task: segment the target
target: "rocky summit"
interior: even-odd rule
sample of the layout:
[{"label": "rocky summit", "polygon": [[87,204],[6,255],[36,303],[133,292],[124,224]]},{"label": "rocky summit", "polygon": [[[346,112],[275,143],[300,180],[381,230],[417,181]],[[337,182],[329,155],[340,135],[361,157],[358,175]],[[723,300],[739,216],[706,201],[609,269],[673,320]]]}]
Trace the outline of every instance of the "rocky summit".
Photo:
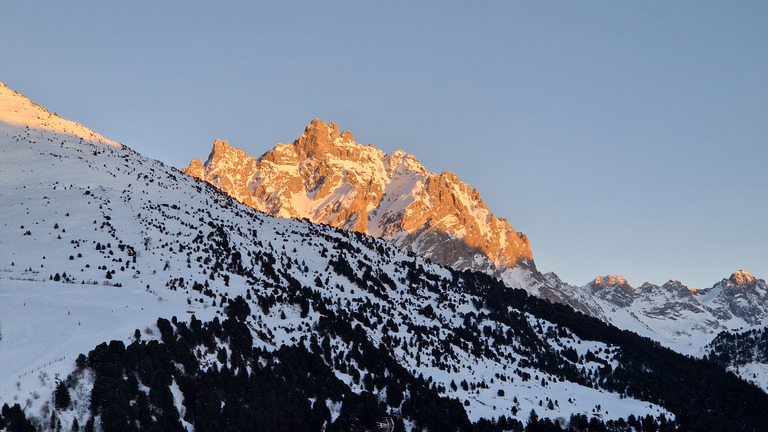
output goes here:
[{"label": "rocky summit", "polygon": [[340,133],[337,125],[315,119],[306,128],[301,137],[289,144],[279,144],[258,158],[249,156],[242,150],[232,147],[225,141],[216,141],[207,160],[194,159],[183,172],[212,184],[244,204],[274,216],[299,218],[377,237],[436,262],[459,270],[470,269],[497,275],[504,270],[519,267],[533,269],[534,263],[528,238],[512,228],[506,219],[495,217],[480,197],[478,192],[447,171],[440,174],[431,173],[412,155],[399,150],[387,154],[371,145],[362,145],[356,142],[350,131]]}]

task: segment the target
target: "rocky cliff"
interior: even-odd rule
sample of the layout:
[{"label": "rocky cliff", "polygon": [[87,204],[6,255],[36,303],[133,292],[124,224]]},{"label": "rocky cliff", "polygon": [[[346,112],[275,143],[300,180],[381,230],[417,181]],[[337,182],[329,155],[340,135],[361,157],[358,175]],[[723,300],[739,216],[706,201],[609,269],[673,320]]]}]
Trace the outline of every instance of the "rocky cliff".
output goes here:
[{"label": "rocky cliff", "polygon": [[212,184],[244,204],[274,216],[300,218],[381,238],[440,264],[461,270],[472,269],[498,275],[505,270],[516,267],[533,268],[534,264],[529,242],[524,234],[516,232],[505,219],[494,217],[477,192],[448,171],[439,174],[431,173],[412,155],[399,150],[388,154],[372,146],[358,144],[349,130],[340,134],[338,126],[315,119],[306,128],[301,137],[289,144],[280,144],[256,159],[222,141],[216,141],[205,163],[195,158],[183,172]]}]

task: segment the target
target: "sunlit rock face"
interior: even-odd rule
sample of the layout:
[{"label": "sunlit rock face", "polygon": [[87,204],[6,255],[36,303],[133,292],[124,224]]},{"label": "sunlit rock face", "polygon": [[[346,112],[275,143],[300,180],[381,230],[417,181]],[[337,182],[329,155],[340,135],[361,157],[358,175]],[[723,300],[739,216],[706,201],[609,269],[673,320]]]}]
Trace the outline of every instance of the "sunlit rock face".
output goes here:
[{"label": "sunlit rock face", "polygon": [[626,307],[632,304],[635,298],[635,293],[633,288],[623,276],[619,275],[609,275],[607,276],[599,276],[592,282],[588,286],[591,292],[597,297],[605,300],[622,307]]},{"label": "sunlit rock face", "polygon": [[728,284],[732,288],[747,286],[750,287],[754,287],[757,281],[755,277],[749,274],[749,273],[742,269],[732,274],[730,278]]},{"label": "sunlit rock face", "polygon": [[356,143],[350,131],[340,132],[338,126],[315,119],[306,128],[301,137],[289,144],[280,144],[256,159],[222,141],[217,141],[205,164],[195,158],[184,171],[189,175],[210,183],[244,204],[275,216],[299,218],[381,238],[440,264],[459,269],[473,269],[495,274],[520,265],[532,269],[534,265],[529,242],[525,235],[514,230],[505,219],[495,217],[488,209],[477,191],[459,180],[455,174],[446,171],[441,174],[430,173],[414,156],[399,150],[388,154],[372,146]]},{"label": "sunlit rock face", "polygon": [[752,325],[761,325],[768,317],[768,286],[764,280],[756,278],[744,270],[739,270],[726,279],[722,280],[711,288],[699,290],[694,294],[700,297],[710,299],[712,303],[718,310],[722,311],[718,317],[723,320],[737,318],[743,320]]}]

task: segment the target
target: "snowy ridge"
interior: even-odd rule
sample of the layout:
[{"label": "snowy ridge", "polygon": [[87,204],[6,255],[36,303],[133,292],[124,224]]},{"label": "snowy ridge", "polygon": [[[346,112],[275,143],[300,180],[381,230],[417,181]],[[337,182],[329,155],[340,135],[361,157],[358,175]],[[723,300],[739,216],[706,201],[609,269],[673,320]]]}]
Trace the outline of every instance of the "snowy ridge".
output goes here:
[{"label": "snowy ridge", "polygon": [[598,277],[583,287],[578,287],[563,283],[553,272],[545,275],[550,285],[563,295],[571,298],[588,307],[587,313],[612,324],[658,341],[668,347],[684,354],[699,356],[706,354],[705,347],[721,331],[733,331],[768,324],[768,286],[764,280],[756,278],[742,269],[707,289],[692,290],[678,281],[670,281],[660,286],[647,282],[636,288],[632,287],[626,279],[618,275]]},{"label": "snowy ridge", "polygon": [[106,138],[77,123],[64,119],[40,106],[32,102],[22,95],[9,89],[5,84],[0,83],[0,98],[3,102],[0,106],[0,117],[5,125],[12,126],[18,126],[49,131],[72,136],[86,140],[93,143],[99,143],[119,147],[120,144]]}]

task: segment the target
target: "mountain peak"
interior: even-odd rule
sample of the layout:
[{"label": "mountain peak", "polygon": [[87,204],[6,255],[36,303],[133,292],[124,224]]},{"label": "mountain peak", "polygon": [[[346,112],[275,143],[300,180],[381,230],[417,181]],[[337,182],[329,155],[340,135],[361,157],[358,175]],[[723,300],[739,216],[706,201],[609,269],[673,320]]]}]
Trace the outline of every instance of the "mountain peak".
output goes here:
[{"label": "mountain peak", "polygon": [[353,135],[350,131],[345,131],[340,134],[338,125],[332,122],[326,123],[319,119],[314,119],[305,128],[304,133],[294,143],[297,149],[298,153],[311,157],[316,157],[324,153],[329,152],[334,153],[332,147],[339,144],[348,144],[355,143]]},{"label": "mountain peak", "polygon": [[401,166],[405,169],[427,175],[428,173],[427,169],[411,154],[399,149],[387,155],[383,159],[384,166],[388,173],[396,169]]},{"label": "mountain peak", "polygon": [[633,288],[628,282],[622,275],[608,275],[604,276],[597,276],[593,282],[593,286],[610,287],[614,287],[625,286],[631,288]]},{"label": "mountain peak", "polygon": [[637,294],[634,289],[623,276],[618,275],[597,276],[587,287],[592,294],[599,298],[621,307],[627,307],[632,304]]},{"label": "mountain peak", "polygon": [[728,284],[732,286],[738,287],[746,285],[754,285],[756,282],[756,278],[747,272],[745,270],[741,269],[732,274],[728,280],[732,283]]},{"label": "mountain peak", "polygon": [[202,162],[199,158],[194,158],[190,163],[189,167],[182,168],[182,172],[190,176],[200,178],[198,177],[204,176],[204,166]]},{"label": "mountain peak", "polygon": [[326,123],[319,119],[314,119],[305,127],[305,131],[300,139],[304,139],[310,142],[318,144],[331,144],[339,138],[340,138],[338,126],[334,122]]},{"label": "mountain peak", "polygon": [[217,139],[214,142],[214,151],[218,149],[223,150],[231,148],[227,140],[223,140]]},{"label": "mountain peak", "polygon": [[514,231],[505,219],[497,218],[489,211],[476,190],[463,183],[455,174],[446,171],[439,175],[430,172],[412,155],[400,150],[387,154],[372,145],[365,146],[355,142],[351,131],[340,133],[337,124],[313,119],[298,139],[289,144],[279,144],[258,158],[252,158],[239,149],[217,142],[202,170],[195,161],[185,170],[188,174],[213,184],[239,201],[274,216],[301,218],[378,237],[444,265],[462,270],[471,268],[495,274],[497,269],[512,268],[522,262],[533,268],[533,259],[527,237]]}]

